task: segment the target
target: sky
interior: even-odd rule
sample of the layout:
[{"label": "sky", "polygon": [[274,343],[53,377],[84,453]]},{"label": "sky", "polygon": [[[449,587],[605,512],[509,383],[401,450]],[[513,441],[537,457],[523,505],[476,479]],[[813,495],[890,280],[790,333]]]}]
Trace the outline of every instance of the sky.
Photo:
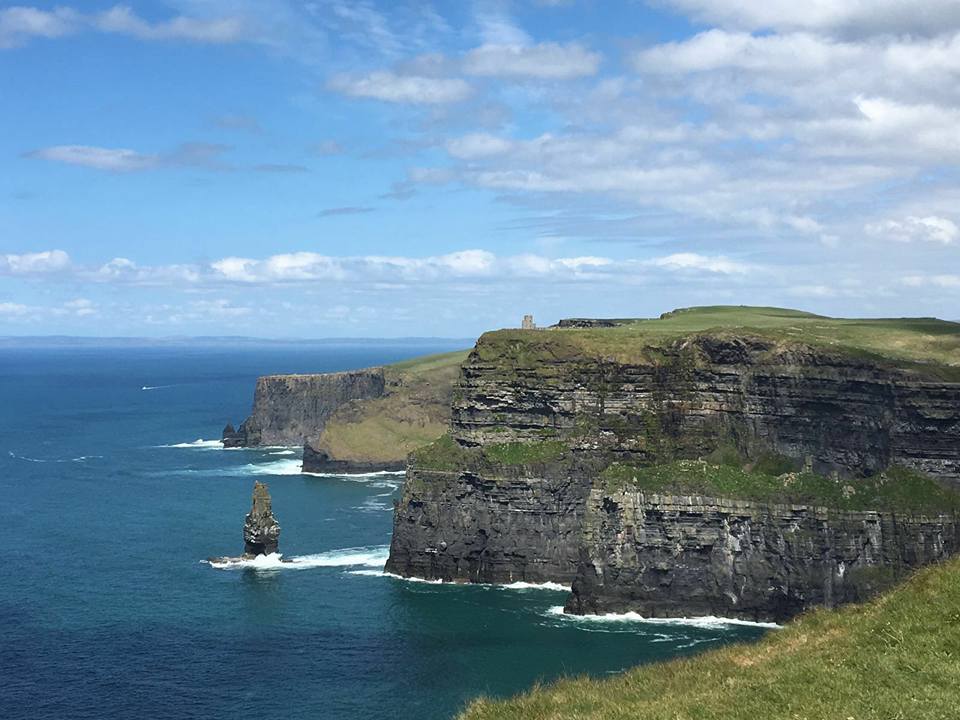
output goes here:
[{"label": "sky", "polygon": [[838,316],[936,316],[960,320],[960,3],[955,0],[428,0],[161,0],[123,3],[62,1],[21,5],[0,2],[0,335],[347,337],[472,336],[491,328],[514,326],[529,312],[543,325],[565,317],[650,317],[677,307],[718,304],[774,305]]}]

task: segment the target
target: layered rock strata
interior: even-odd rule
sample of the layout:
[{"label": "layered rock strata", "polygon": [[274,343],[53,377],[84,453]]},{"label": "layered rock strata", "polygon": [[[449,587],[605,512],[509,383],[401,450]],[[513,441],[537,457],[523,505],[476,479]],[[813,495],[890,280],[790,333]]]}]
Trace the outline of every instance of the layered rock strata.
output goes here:
[{"label": "layered rock strata", "polygon": [[278,375],[259,377],[256,383],[253,412],[236,430],[228,425],[223,434],[224,447],[285,446],[299,446],[322,431],[326,422],[337,409],[350,401],[382,397],[386,389],[383,368],[371,368],[355,371],[308,375]]},{"label": "layered rock strata", "polygon": [[874,511],[844,512],[803,505],[769,504],[722,498],[647,494],[629,491],[614,493],[592,490],[586,505],[579,565],[565,610],[579,614],[638,612],[647,617],[713,616],[782,621],[813,605],[831,606],[866,599],[911,569],[943,559],[960,548],[960,526],[952,515],[913,515]]},{"label": "layered rock strata", "polygon": [[549,330],[515,337],[483,336],[465,364],[453,396],[451,434],[456,447],[469,450],[563,442],[565,461],[544,469],[505,464],[439,466],[413,458],[396,512],[388,570],[401,575],[469,582],[552,581],[575,584],[567,610],[574,612],[638,611],[659,615],[730,615],[754,619],[783,619],[805,607],[856,600],[884,578],[940,558],[958,548],[956,518],[937,509],[920,518],[889,512],[841,512],[814,506],[777,505],[720,497],[694,498],[666,495],[611,495],[599,473],[613,462],[655,465],[677,459],[703,457],[728,446],[748,460],[772,452],[816,472],[855,479],[898,464],[960,488],[960,383],[940,380],[925,368],[896,367],[878,358],[742,334],[704,332],[670,342],[631,348],[629,354],[586,352]]}]

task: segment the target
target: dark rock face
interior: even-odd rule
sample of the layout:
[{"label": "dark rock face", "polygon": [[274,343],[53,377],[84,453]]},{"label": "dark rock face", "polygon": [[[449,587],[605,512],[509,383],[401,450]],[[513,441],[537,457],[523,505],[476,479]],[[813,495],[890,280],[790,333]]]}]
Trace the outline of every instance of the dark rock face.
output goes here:
[{"label": "dark rock face", "polygon": [[[946,556],[960,547],[956,519],[951,516],[912,517],[890,513],[840,513],[812,507],[774,506],[720,498],[641,497],[608,493],[598,475],[613,460],[645,464],[705,456],[727,442],[749,457],[768,450],[810,464],[820,473],[869,476],[897,463],[960,487],[960,383],[943,382],[860,358],[757,338],[699,335],[649,352],[650,361],[618,361],[542,352],[531,361],[521,352],[514,361],[476,350],[464,365],[452,406],[452,437],[464,448],[561,438],[575,460],[563,467],[540,469],[502,467],[479,471],[409,467],[403,495],[396,507],[388,570],[401,575],[473,582],[550,581],[575,584],[567,610],[584,613],[636,610],[653,615],[722,615],[758,619],[783,619],[811,605],[839,603],[862,598],[883,579]],[[549,331],[530,340],[549,344]]]},{"label": "dark rock face", "polygon": [[280,531],[280,526],[272,512],[272,504],[267,485],[258,481],[254,485],[251,511],[246,516],[243,535],[244,539],[244,557],[251,558],[261,555],[268,555],[278,552],[278,546]]},{"label": "dark rock face", "polygon": [[608,494],[597,489],[591,493],[584,522],[580,564],[565,610],[579,614],[635,611],[650,617],[666,617],[711,615],[756,620],[782,621],[814,605],[832,606],[865,599],[914,568],[940,560],[960,548],[960,526],[952,516],[919,517],[877,512],[837,512],[807,506],[762,504],[726,499],[683,496],[647,495],[631,492]]},{"label": "dark rock face", "polygon": [[280,375],[259,377],[256,385],[253,412],[235,431],[229,424],[225,429],[223,439],[225,447],[247,447],[268,445],[296,446],[304,444],[306,438],[318,436],[327,420],[338,407],[352,400],[379,398],[385,393],[385,380],[382,367],[355,371],[310,375]]},{"label": "dark rock face", "polygon": [[493,478],[481,477],[468,471],[447,473],[432,472],[410,467],[408,471],[404,495],[396,507],[390,553],[386,569],[399,575],[456,581],[495,583],[555,581],[569,584],[577,573],[578,553],[585,494],[582,480],[571,475],[525,474]]},{"label": "dark rock face", "polygon": [[892,464],[901,464],[960,486],[960,383],[939,382],[856,358],[798,346],[783,347],[762,338],[699,335],[661,351],[659,361],[630,363],[544,356],[535,366],[511,368],[507,379],[501,361],[483,362],[476,351],[465,365],[453,408],[453,434],[462,444],[475,445],[511,441],[537,441],[548,431],[567,438],[575,450],[603,450],[638,462],[655,462],[664,456],[696,458],[713,450],[721,440],[733,441],[745,452],[758,447],[796,458],[811,457],[818,472],[838,471],[850,475],[874,474]]},{"label": "dark rock face", "polygon": [[314,448],[308,441],[304,446],[303,450],[302,471],[306,473],[320,473],[343,474],[365,473],[387,471],[401,471],[405,469],[406,462],[364,462],[337,460],[330,457],[328,453]]}]

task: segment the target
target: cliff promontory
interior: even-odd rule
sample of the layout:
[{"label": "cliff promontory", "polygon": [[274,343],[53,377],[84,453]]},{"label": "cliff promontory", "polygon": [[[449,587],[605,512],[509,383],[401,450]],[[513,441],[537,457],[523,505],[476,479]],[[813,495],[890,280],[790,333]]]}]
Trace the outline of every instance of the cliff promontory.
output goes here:
[{"label": "cliff promontory", "polygon": [[412,455],[403,496],[397,506],[388,570],[403,575],[471,582],[556,581],[574,585],[566,610],[579,613],[637,611],[652,615],[721,615],[780,620],[816,603],[830,605],[862,598],[913,568],[945,557],[960,544],[956,519],[960,468],[960,325],[933,320],[837,320],[797,312],[760,308],[703,308],[671,313],[658,320],[593,323],[582,320],[541,331],[500,331],[483,335],[464,364],[453,395],[450,435]]},{"label": "cliff promontory", "polygon": [[274,445],[303,446],[303,471],[308,472],[362,472],[403,469],[410,452],[431,442],[443,434],[449,425],[452,391],[460,363],[466,356],[465,351],[428,356],[387,366],[344,372],[309,375],[278,375],[261,377],[257,380],[252,414],[237,428],[228,425],[222,434],[225,447],[250,447]]}]

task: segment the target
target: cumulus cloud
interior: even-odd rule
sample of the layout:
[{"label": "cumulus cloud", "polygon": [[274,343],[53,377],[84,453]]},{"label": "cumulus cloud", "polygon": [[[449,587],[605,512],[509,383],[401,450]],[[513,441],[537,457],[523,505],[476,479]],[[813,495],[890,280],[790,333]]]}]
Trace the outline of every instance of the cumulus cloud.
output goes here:
[{"label": "cumulus cloud", "polygon": [[935,216],[919,217],[909,216],[902,220],[886,220],[875,223],[870,223],[865,226],[865,231],[869,235],[907,243],[917,241],[932,242],[947,245],[955,243],[960,237],[960,229],[951,219]]},{"label": "cumulus cloud", "polygon": [[677,253],[653,259],[648,262],[652,265],[675,271],[704,271],[712,273],[729,274],[744,274],[750,272],[751,266],[744,263],[736,262],[722,256],[709,257],[695,253]]},{"label": "cumulus cloud", "polygon": [[[64,252],[52,251],[23,255],[0,256],[0,271],[6,274],[37,275],[63,271],[70,283],[79,283],[208,288],[233,284],[277,285],[307,283],[341,283],[370,286],[394,283],[422,283],[445,284],[464,279],[496,283],[513,278],[537,278],[562,281],[603,279],[632,281],[638,272],[664,271],[742,275],[752,271],[755,267],[720,256],[710,256],[693,253],[678,253],[660,257],[619,259],[597,256],[552,257],[531,253],[500,256],[484,249],[468,249],[444,254],[418,257],[398,255],[335,256],[307,251],[275,254],[262,258],[230,256],[206,263],[143,266],[128,258],[118,257],[94,267],[74,266]],[[79,301],[74,310],[83,310]]]},{"label": "cumulus cloud", "polygon": [[138,16],[129,7],[118,5],[100,13],[86,14],[71,8],[59,7],[49,11],[25,6],[11,7],[0,11],[0,48],[10,48],[20,46],[33,37],[56,38],[87,31],[128,35],[145,40],[180,40],[204,43],[223,43],[236,42],[246,38],[246,28],[242,19],[235,17],[204,19],[178,15],[165,20],[150,22]]},{"label": "cumulus cloud", "polygon": [[591,51],[576,43],[565,45],[547,42],[533,45],[509,44],[505,45],[487,44],[468,52],[463,60],[464,71],[469,75],[500,77],[522,77],[559,80],[596,75],[602,58],[598,53]]},{"label": "cumulus cloud", "polygon": [[0,274],[11,275],[31,275],[60,272],[68,269],[72,265],[69,255],[61,250],[49,250],[40,252],[20,254],[10,254],[0,255]]},{"label": "cumulus cloud", "polygon": [[420,104],[435,105],[459,102],[469,97],[472,91],[470,85],[462,79],[399,74],[388,71],[377,71],[361,77],[341,75],[332,79],[328,85],[331,89],[353,97],[374,99],[392,103]]}]

